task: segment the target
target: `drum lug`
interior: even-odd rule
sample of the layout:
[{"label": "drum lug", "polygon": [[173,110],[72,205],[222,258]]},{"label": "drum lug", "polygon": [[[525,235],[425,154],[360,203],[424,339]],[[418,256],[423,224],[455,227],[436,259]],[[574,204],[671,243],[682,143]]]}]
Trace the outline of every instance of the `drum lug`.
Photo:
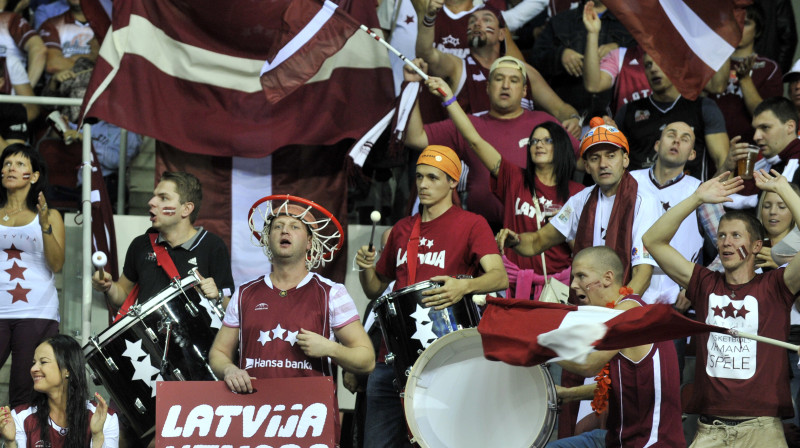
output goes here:
[{"label": "drum lug", "polygon": [[394,354],[390,352],[385,355],[385,362],[387,365],[391,365],[393,364],[395,360],[395,356]]},{"label": "drum lug", "polygon": [[180,381],[186,381],[186,380],[182,373],[179,369],[178,370],[177,368],[173,370],[173,376],[179,380]]},{"label": "drum lug", "polygon": [[146,332],[148,336],[154,344],[158,342],[158,338],[152,328],[148,327],[147,326]]},{"label": "drum lug", "polygon": [[191,302],[187,302],[185,306],[185,307],[188,313],[189,312],[192,317],[197,317],[199,313],[199,312],[196,306]]},{"label": "drum lug", "polygon": [[146,414],[147,410],[139,398],[137,398],[134,404],[138,412],[143,415]]},{"label": "drum lug", "polygon": [[397,314],[396,308],[393,302],[391,301],[390,300],[387,304],[387,306],[389,313],[390,316],[396,316]]},{"label": "drum lug", "polygon": [[112,358],[106,357],[98,343],[97,338],[93,337],[89,337],[89,342],[93,344],[99,353],[103,358],[106,364],[110,370],[116,372],[120,370],[115,363]]},{"label": "drum lug", "polygon": [[404,371],[406,377],[409,377],[411,374],[412,367],[408,367],[405,371],[405,373]]}]

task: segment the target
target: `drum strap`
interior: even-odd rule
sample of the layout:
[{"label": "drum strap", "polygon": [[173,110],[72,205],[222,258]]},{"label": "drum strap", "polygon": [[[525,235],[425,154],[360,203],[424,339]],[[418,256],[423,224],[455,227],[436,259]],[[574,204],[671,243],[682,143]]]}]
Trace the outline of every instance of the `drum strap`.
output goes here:
[{"label": "drum strap", "polygon": [[[164,246],[156,243],[159,234],[155,232],[148,234],[156,258],[157,264],[163,268],[165,272],[172,281],[178,281],[181,277],[172,259]],[[138,282],[126,298],[119,310],[113,322],[115,322],[127,314],[130,308],[137,301],[139,290]]]},{"label": "drum strap", "polygon": [[416,271],[418,259],[418,251],[421,227],[421,218],[418,213],[415,218],[411,233],[407,247],[407,265],[409,278],[408,279],[408,284],[411,285],[416,283]]}]

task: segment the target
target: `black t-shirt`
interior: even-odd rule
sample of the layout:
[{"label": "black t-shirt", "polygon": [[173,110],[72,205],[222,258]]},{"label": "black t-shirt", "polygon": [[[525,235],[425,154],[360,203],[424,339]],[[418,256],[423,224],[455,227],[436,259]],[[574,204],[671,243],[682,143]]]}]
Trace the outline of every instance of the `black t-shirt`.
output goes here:
[{"label": "black t-shirt", "polygon": [[[195,237],[183,245],[173,248],[165,242],[157,243],[163,245],[172,259],[180,275],[184,277],[196,266],[201,275],[206,278],[212,277],[219,289],[229,296],[233,294],[234,286],[231,270],[231,264],[228,249],[224,242],[217,236],[199,227]],[[149,233],[157,232],[151,228],[148,232],[135,238],[128,249],[123,270],[123,274],[131,281],[139,285],[139,304],[144,303],[169,285],[170,280],[163,268],[157,264],[155,254],[151,245]]]}]

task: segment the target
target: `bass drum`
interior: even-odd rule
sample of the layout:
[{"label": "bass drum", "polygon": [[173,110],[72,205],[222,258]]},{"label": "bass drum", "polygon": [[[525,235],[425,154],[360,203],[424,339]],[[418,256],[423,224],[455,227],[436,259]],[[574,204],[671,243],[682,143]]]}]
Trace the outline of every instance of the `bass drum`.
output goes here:
[{"label": "bass drum", "polygon": [[416,361],[406,384],[404,399],[405,414],[413,442],[424,448],[475,448],[496,447],[513,448],[544,447],[554,430],[557,418],[557,397],[554,384],[547,368],[542,366],[520,367],[485,359],[478,329],[470,328],[447,334],[433,343]]},{"label": "bass drum", "polygon": [[221,325],[220,309],[196,292],[194,287],[200,282],[194,275],[181,280],[179,287],[171,285],[143,304],[132,307],[129,313],[87,343],[83,348],[92,379],[99,385],[103,384],[113,400],[114,407],[123,415],[137,436],[144,437],[152,434],[156,418],[156,381],[193,381],[217,379],[208,364],[208,354],[216,334]]}]

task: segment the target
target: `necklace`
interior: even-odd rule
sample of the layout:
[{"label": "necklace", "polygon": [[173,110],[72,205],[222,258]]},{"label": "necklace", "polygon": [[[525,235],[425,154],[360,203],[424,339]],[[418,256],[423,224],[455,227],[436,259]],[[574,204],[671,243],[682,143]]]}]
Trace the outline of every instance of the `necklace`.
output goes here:
[{"label": "necklace", "polygon": [[5,213],[4,214],[3,221],[5,222],[9,221],[10,217],[22,211],[22,208],[20,208],[14,211],[10,212],[6,211],[4,206]]},{"label": "necklace", "polygon": [[287,290],[280,290],[279,295],[281,297],[286,297],[287,295]]}]

